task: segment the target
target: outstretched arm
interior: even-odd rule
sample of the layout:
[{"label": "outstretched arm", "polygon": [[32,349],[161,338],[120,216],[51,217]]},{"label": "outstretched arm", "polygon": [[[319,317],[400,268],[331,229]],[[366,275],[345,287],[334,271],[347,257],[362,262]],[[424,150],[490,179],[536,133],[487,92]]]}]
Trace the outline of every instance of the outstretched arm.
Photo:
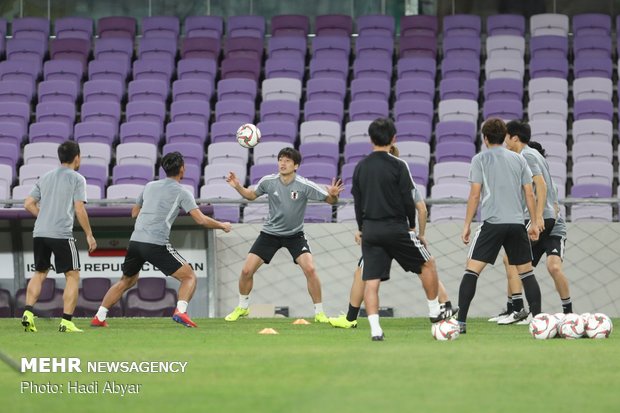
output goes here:
[{"label": "outstretched arm", "polygon": [[238,192],[244,198],[251,201],[256,199],[257,195],[255,191],[251,189],[242,186],[239,180],[233,172],[229,172],[228,176],[225,181]]},{"label": "outstretched arm", "polygon": [[190,211],[191,218],[192,217],[196,223],[207,228],[220,229],[227,233],[231,231],[232,227],[229,222],[221,222],[211,218],[207,216],[202,213],[199,208],[195,208]]}]

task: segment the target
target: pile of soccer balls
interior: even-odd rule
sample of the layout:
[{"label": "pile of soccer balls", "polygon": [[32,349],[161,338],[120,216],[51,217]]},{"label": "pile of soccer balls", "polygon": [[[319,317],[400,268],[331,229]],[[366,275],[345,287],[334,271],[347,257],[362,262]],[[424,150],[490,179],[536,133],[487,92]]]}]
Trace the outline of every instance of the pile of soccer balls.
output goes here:
[{"label": "pile of soccer balls", "polygon": [[613,329],[613,325],[611,320],[607,315],[600,313],[585,313],[581,315],[577,314],[564,314],[560,313],[554,314],[541,313],[534,317],[529,324],[529,330],[531,335],[536,339],[550,339],[556,337],[571,339],[576,339],[582,337],[587,337],[596,339],[600,339],[609,337]]}]

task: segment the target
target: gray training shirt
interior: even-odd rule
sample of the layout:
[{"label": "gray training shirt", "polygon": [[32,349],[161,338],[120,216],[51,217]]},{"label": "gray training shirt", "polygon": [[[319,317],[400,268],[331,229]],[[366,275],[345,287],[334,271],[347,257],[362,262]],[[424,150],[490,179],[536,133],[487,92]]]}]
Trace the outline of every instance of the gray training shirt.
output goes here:
[{"label": "gray training shirt", "polygon": [[522,186],[532,182],[532,173],[524,157],[501,146],[495,146],[484,152],[480,152],[473,157],[470,169],[469,182],[481,184],[481,217],[483,221],[493,224],[502,224],[506,223],[519,224],[524,224],[524,214],[521,206],[524,199]]},{"label": "gray training shirt", "polygon": [[73,230],[75,210],[73,202],[80,201],[87,202],[86,189],[86,182],[84,177],[72,169],[62,166],[41,176],[32,189],[30,196],[39,202],[40,211],[35,223],[33,233],[33,237],[44,237],[60,239],[68,239],[73,237]]},{"label": "gray training shirt", "polygon": [[[541,175],[547,186],[547,194],[543,214],[543,219],[555,218],[555,214],[554,205],[557,200],[557,196],[554,190],[551,176],[549,170],[548,164],[544,157],[536,150],[526,145],[521,152],[521,155],[525,158],[533,176]],[[522,205],[526,219],[529,219],[529,213],[524,198]],[[534,193],[536,194],[534,183]]]},{"label": "gray training shirt", "polygon": [[264,194],[268,194],[269,212],[267,220],[262,229],[265,233],[278,236],[290,236],[303,231],[303,221],[308,200],[324,201],[328,196],[327,191],[315,183],[298,175],[286,186],[282,181],[279,174],[272,174],[264,177],[260,180],[255,190],[256,195],[260,196]]},{"label": "gray training shirt", "polygon": [[168,178],[148,183],[137,199],[136,203],[142,207],[136,221],[134,230],[129,240],[160,245],[165,245],[169,243],[169,238],[171,227],[179,212],[180,207],[187,213],[198,207],[192,194],[174,179]]}]

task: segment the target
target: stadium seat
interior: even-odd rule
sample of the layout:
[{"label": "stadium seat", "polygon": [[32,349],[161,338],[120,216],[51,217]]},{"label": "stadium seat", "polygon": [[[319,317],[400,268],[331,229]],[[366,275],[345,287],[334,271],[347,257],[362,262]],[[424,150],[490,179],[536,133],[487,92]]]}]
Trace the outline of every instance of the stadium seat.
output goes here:
[{"label": "stadium seat", "polygon": [[[79,317],[92,317],[97,311],[105,295],[111,286],[111,282],[109,278],[94,277],[92,278],[82,278],[82,286],[79,290],[78,301],[74,312],[74,316]],[[122,300],[108,309],[107,317],[119,317],[123,315],[122,306]]]},{"label": "stadium seat", "polygon": [[125,300],[125,316],[132,317],[171,317],[176,307],[177,295],[175,290],[166,287],[166,278],[143,277],[138,280],[137,287],[128,291]]},{"label": "stadium seat", "polygon": [[6,318],[13,317],[13,308],[12,303],[11,296],[9,291],[4,289],[0,289],[0,318]]}]

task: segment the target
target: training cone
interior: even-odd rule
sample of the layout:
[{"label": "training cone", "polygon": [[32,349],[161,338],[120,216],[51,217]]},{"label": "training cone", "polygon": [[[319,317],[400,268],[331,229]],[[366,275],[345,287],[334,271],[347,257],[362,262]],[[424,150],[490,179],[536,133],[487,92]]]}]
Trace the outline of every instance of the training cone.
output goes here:
[{"label": "training cone", "polygon": [[306,320],[301,318],[296,320],[291,324],[298,325],[307,325],[311,324]]},{"label": "training cone", "polygon": [[268,335],[275,335],[279,334],[275,329],[271,328],[264,328],[263,330],[259,331],[259,334]]}]

